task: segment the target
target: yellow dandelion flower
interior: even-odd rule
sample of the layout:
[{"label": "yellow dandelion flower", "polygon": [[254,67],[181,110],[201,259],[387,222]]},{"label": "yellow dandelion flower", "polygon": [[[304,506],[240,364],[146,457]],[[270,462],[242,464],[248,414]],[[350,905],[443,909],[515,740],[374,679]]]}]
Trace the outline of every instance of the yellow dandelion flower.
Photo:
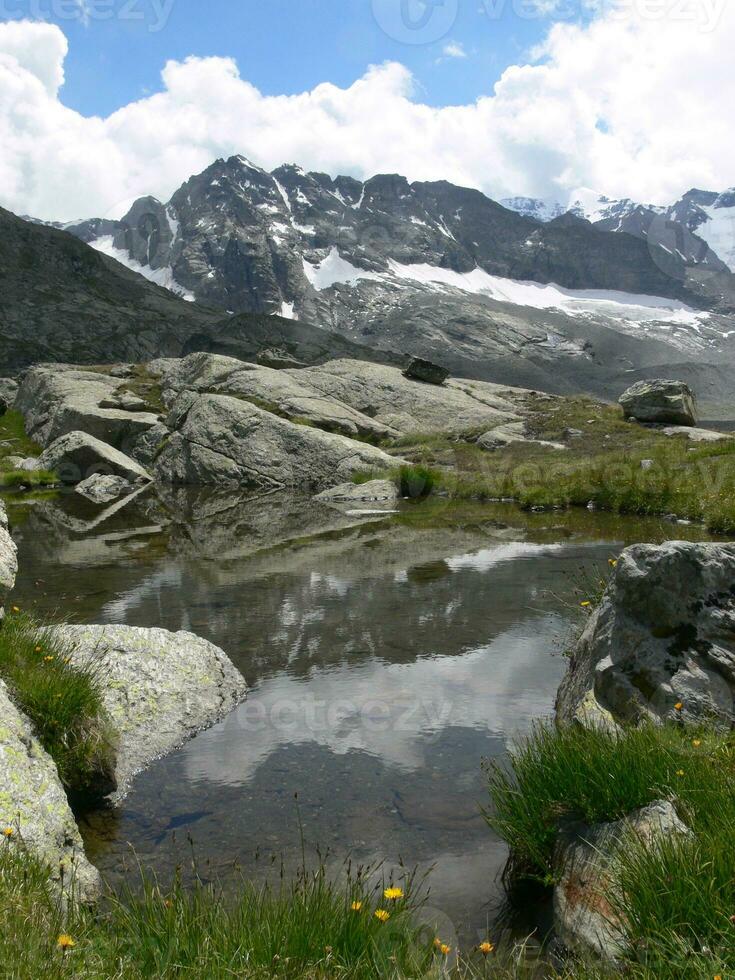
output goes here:
[{"label": "yellow dandelion flower", "polygon": [[385,923],[390,917],[390,913],[383,909],[377,909],[374,914],[374,915],[380,922]]},{"label": "yellow dandelion flower", "polygon": [[592,601],[587,600],[580,603],[581,607],[586,608],[590,607],[592,605]]},{"label": "yellow dandelion flower", "polygon": [[36,646],[35,648],[35,652],[37,653],[41,653],[42,651],[42,647],[40,646]]},{"label": "yellow dandelion flower", "polygon": [[695,739],[691,742],[694,748],[698,748],[700,747],[702,743],[700,739]]},{"label": "yellow dandelion flower", "polygon": [[484,956],[491,954],[495,948],[491,942],[487,941],[482,942],[478,947],[479,952]]},{"label": "yellow dandelion flower", "polygon": [[2,832],[4,837],[8,839],[12,838],[15,834],[15,830],[11,827],[6,827]]},{"label": "yellow dandelion flower", "polygon": [[402,889],[398,887],[390,887],[384,890],[384,898],[390,901],[394,901],[400,899],[404,897],[404,893]]},{"label": "yellow dandelion flower", "polygon": [[674,705],[674,709],[678,712],[682,712],[684,706],[682,702],[678,702]]},{"label": "yellow dandelion flower", "polygon": [[13,606],[12,608],[12,612],[15,614],[20,613],[21,609],[17,606]]},{"label": "yellow dandelion flower", "polygon": [[613,568],[617,567],[618,563],[618,559],[612,559],[612,558],[608,560],[609,565]]},{"label": "yellow dandelion flower", "polygon": [[442,940],[438,937],[436,937],[433,942],[434,947],[438,949],[443,945]]},{"label": "yellow dandelion flower", "polygon": [[53,662],[54,658],[54,656],[50,655],[48,655],[44,657],[44,661],[45,663],[49,663]]},{"label": "yellow dandelion flower", "polygon": [[362,901],[354,901],[351,905],[351,910],[357,912],[361,911],[363,906]]},{"label": "yellow dandelion flower", "polygon": [[57,946],[64,951],[70,950],[76,946],[76,941],[69,935],[65,934],[61,934],[57,940]]},{"label": "yellow dandelion flower", "polygon": [[675,774],[679,777],[683,777],[685,774],[684,770],[678,770]]},{"label": "yellow dandelion flower", "polygon": [[442,955],[447,956],[451,950],[451,947],[447,944],[441,944],[439,948],[440,951]]}]

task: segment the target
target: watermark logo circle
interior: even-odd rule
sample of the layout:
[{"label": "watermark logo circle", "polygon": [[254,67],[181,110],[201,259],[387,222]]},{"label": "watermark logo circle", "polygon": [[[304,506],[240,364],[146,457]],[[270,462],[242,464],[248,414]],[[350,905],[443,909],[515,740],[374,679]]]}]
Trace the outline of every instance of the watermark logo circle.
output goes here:
[{"label": "watermark logo circle", "polygon": [[415,45],[424,45],[433,43],[445,37],[455,24],[458,14],[459,0],[372,0],[373,15],[378,25],[387,36],[401,43]]}]

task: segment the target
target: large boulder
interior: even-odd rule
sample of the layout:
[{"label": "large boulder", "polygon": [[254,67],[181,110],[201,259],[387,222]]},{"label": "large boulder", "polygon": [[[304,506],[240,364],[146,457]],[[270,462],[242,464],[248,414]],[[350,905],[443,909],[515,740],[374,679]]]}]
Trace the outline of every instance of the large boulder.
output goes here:
[{"label": "large boulder", "polygon": [[183,392],[173,406],[168,422],[172,433],[157,456],[155,472],[159,481],[179,485],[203,485],[236,486],[258,490],[295,489],[312,493],[346,481],[357,471],[387,469],[398,465],[398,461],[373,446],[302,424],[297,424],[277,416],[247,401],[227,396]]},{"label": "large boulder", "polygon": [[[15,408],[23,414],[28,434],[44,447],[60,437],[75,431],[83,431],[127,453],[131,452],[138,440],[152,427],[158,423],[158,416],[151,411],[145,411],[145,405],[138,399],[121,389],[121,380],[105,373],[61,364],[35,366],[25,374],[16,398]],[[122,405],[132,406],[134,410],[128,410]]]},{"label": "large boulder", "polygon": [[428,360],[420,358],[413,358],[404,372],[404,376],[408,379],[441,386],[447,381],[450,376],[450,372],[446,369]]},{"label": "large boulder", "polygon": [[735,544],[696,543],[671,541],[660,545],[636,545],[625,550],[618,562],[605,595],[578,642],[558,694],[557,711],[560,722],[611,727],[620,722],[680,720],[732,728],[735,724]]},{"label": "large boulder", "polygon": [[47,447],[38,459],[38,468],[54,471],[65,484],[77,484],[96,474],[119,476],[132,482],[150,482],[151,478],[147,471],[136,461],[86,432],[74,431],[62,436]]},{"label": "large boulder", "polygon": [[616,863],[624,849],[636,844],[651,850],[673,836],[687,836],[691,833],[679,818],[670,802],[656,801],[648,806],[635,811],[622,820],[593,826],[574,824],[565,827],[558,837],[554,855],[554,877],[556,882],[553,901],[556,939],[567,949],[614,960],[624,952],[624,924],[616,913],[611,902],[611,893],[615,886]]},{"label": "large boulder", "polygon": [[37,857],[49,868],[53,881],[68,894],[72,893],[84,902],[93,900],[99,892],[100,880],[98,872],[86,859],[80,835],[54,762],[36,739],[30,722],[16,707],[10,698],[5,683],[0,679],[0,831],[11,830],[13,835],[7,838],[8,846],[23,848]]},{"label": "large boulder", "polygon": [[696,400],[694,394],[687,384],[680,381],[656,379],[638,382],[624,392],[619,400],[626,417],[645,423],[658,423],[670,425],[695,426],[697,421]]},{"label": "large boulder", "polygon": [[197,353],[182,359],[161,359],[148,365],[149,372],[159,376],[164,398],[169,405],[180,392],[189,389],[202,393],[227,394],[250,399],[289,418],[307,419],[317,426],[346,434],[382,438],[404,433],[430,431],[460,433],[483,426],[489,428],[522,418],[525,391],[495,384],[454,378],[442,386],[416,383],[406,378],[399,368],[355,360],[335,360],[319,366],[299,369],[273,370],[220,355]]},{"label": "large boulder", "polygon": [[118,787],[115,800],[127,793],[133,776],[153,761],[177,748],[197,733],[223,719],[245,696],[247,688],[244,679],[221,649],[191,633],[121,626],[65,626],[51,627],[51,633],[69,645],[72,662],[80,665],[99,664],[104,680],[104,703],[119,736],[116,775]]},{"label": "large boulder", "polygon": [[17,556],[17,548],[10,534],[7,516],[4,504],[0,499],[0,622],[4,616],[4,601],[14,586],[18,569]]}]

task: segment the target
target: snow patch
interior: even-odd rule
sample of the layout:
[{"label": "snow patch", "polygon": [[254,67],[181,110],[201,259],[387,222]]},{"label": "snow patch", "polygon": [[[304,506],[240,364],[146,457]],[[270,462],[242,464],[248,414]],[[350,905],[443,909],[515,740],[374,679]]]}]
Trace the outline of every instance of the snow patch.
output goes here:
[{"label": "snow patch", "polygon": [[341,257],[336,247],[332,247],[328,256],[318,265],[314,265],[303,259],[304,272],[311,285],[318,291],[325,290],[336,284],[354,284],[361,280],[383,280],[384,276],[357,267]]},{"label": "snow patch", "polygon": [[169,266],[153,270],[149,265],[143,265],[132,259],[126,251],[113,247],[113,236],[103,236],[89,243],[96,250],[116,260],[132,271],[138,273],[151,282],[168,290],[190,303],[195,301],[195,295],[176,282],[171,268]]},{"label": "snow patch", "polygon": [[702,320],[708,319],[710,314],[698,312],[676,300],[662,297],[642,295],[609,290],[571,290],[552,284],[517,281],[490,275],[479,267],[466,274],[425,264],[403,265],[391,260],[389,264],[392,275],[402,280],[409,280],[433,288],[452,288],[475,294],[486,295],[497,301],[539,309],[559,309],[570,315],[579,316],[596,314],[639,322],[660,321],[698,328]]}]

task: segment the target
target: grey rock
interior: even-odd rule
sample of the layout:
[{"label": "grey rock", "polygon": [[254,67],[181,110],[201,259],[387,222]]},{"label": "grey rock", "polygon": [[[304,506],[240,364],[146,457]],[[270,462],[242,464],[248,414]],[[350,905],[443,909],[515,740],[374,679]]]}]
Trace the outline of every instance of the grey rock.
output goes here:
[{"label": "grey rock", "polygon": [[257,361],[260,365],[276,369],[297,368],[306,366],[305,362],[299,360],[281,348],[270,348],[265,350],[260,351],[257,356]]},{"label": "grey rock", "polygon": [[731,431],[730,433],[700,428],[695,426],[673,425],[675,426],[666,426],[658,430],[667,436],[673,436],[684,435],[691,441],[697,443],[716,442],[733,439],[735,436]]},{"label": "grey rock", "polygon": [[35,737],[31,723],[14,705],[4,682],[0,679],[0,828],[13,828],[14,834],[4,846],[21,847],[33,854],[49,868],[53,882],[67,894],[72,893],[83,902],[94,901],[100,889],[100,875],[86,858],[78,829],[54,763]]},{"label": "grey rock", "polygon": [[686,426],[694,426],[697,420],[696,399],[690,387],[681,381],[654,379],[636,383],[625,391],[620,397],[619,402],[626,416],[645,423],[663,423]]},{"label": "grey rock", "polygon": [[447,381],[450,376],[450,371],[428,360],[421,358],[413,358],[403,375],[408,379],[441,386]]},{"label": "grey rock", "polygon": [[27,457],[21,459],[17,466],[18,471],[33,472],[41,468],[42,468],[39,462],[39,457]]},{"label": "grey rock", "polygon": [[17,470],[25,463],[25,457],[12,455],[5,457],[4,462],[6,468],[12,470]]},{"label": "grey rock", "polygon": [[670,801],[656,801],[648,806],[635,811],[622,820],[593,826],[570,825],[560,833],[554,852],[554,874],[556,882],[553,901],[555,930],[557,938],[567,949],[582,953],[592,953],[607,960],[616,960],[624,951],[624,924],[615,912],[611,900],[611,893],[615,887],[615,871],[621,852],[632,844],[639,844],[650,850],[674,836],[689,836],[691,832],[679,818]]},{"label": "grey rock", "polygon": [[674,720],[730,728],[734,725],[735,667],[735,545],[669,541],[659,546],[638,544],[623,551],[601,604],[591,617],[572,655],[569,669],[558,692],[557,711],[560,722],[613,727],[618,723]]},{"label": "grey rock", "polygon": [[68,626],[52,627],[52,633],[70,645],[72,661],[78,664],[100,663],[104,677],[104,703],[119,735],[116,777],[118,788],[115,799],[120,799],[128,790],[133,776],[153,761],[177,748],[194,735],[223,719],[247,695],[245,681],[222,650],[205,640],[190,633],[122,626]]},{"label": "grey rock", "polygon": [[185,389],[216,394],[229,394],[249,401],[266,410],[292,419],[305,420],[322,429],[353,437],[358,436],[380,440],[397,436],[398,432],[323,390],[318,381],[306,370],[278,370],[217,355],[197,353],[178,361],[158,361],[151,367],[160,374],[165,399],[170,401],[170,392],[178,392]]},{"label": "grey rock", "polygon": [[6,409],[13,408],[18,389],[18,382],[10,378],[0,378],[0,401],[5,403]]},{"label": "grey rock", "polygon": [[641,468],[645,471],[649,471],[655,467],[655,461],[652,459],[642,459],[641,462]]},{"label": "grey rock", "polygon": [[313,493],[346,481],[356,472],[373,469],[384,470],[400,465],[398,461],[372,446],[309,426],[293,423],[270,413],[248,401],[226,396],[183,392],[173,405],[167,422],[172,432],[157,458],[154,472],[160,481],[177,485],[203,485],[238,486],[255,490],[274,490],[290,488]]},{"label": "grey rock", "polygon": [[83,431],[126,452],[130,451],[147,430],[158,424],[159,420],[155,414],[144,411],[127,411],[120,407],[102,407],[103,403],[112,404],[117,395],[120,380],[104,373],[58,364],[37,366],[26,373],[16,399],[16,407],[24,416],[28,434],[44,447],[60,437],[74,431]]},{"label": "grey rock", "polygon": [[526,425],[524,421],[506,423],[496,427],[480,436],[476,443],[480,448],[490,452],[503,448],[513,443],[526,443],[564,451],[567,447],[563,444],[529,438],[526,434]]},{"label": "grey rock", "polygon": [[316,498],[316,500],[352,503],[367,502],[376,502],[394,504],[398,501],[398,491],[395,483],[389,480],[373,480],[362,484],[346,483],[322,492]]},{"label": "grey rock", "polygon": [[4,602],[7,596],[13,590],[18,569],[17,554],[17,548],[10,534],[7,514],[4,503],[0,500],[0,621],[4,615]]},{"label": "grey rock", "polygon": [[133,491],[134,487],[129,481],[120,476],[98,473],[91,476],[75,487],[75,492],[86,499],[96,504],[105,504],[113,502]]},{"label": "grey rock", "polygon": [[45,449],[38,461],[40,468],[56,472],[62,482],[70,484],[80,483],[95,474],[115,475],[134,482],[148,482],[152,479],[143,467],[132,459],[86,432],[72,431],[56,440]]}]

